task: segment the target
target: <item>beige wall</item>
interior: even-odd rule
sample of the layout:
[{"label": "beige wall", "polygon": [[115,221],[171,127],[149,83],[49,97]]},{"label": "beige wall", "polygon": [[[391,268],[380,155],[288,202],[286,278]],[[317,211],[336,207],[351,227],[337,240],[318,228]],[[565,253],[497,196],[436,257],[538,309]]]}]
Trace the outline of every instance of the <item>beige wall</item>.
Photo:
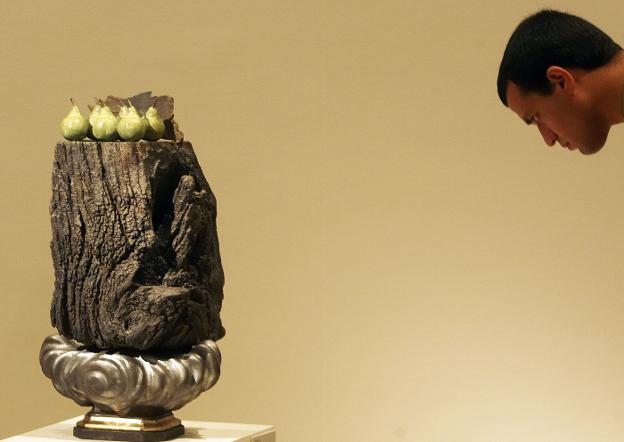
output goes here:
[{"label": "beige wall", "polygon": [[[219,202],[218,224],[226,279],[223,319],[229,334],[222,340],[223,374],[217,386],[177,413],[181,418],[276,424],[282,442],[343,441],[613,441],[624,439],[624,128],[614,128],[607,148],[592,157],[544,146],[538,135],[499,103],[495,90],[496,73],[505,42],[519,19],[545,5],[536,1],[317,1],[216,1],[148,2],[0,2],[0,83],[2,138],[0,161],[0,271],[3,305],[0,314],[1,365],[0,438],[86,412],[56,392],[37,366],[39,346],[51,329],[48,313],[53,284],[48,207],[53,147],[59,138],[58,125],[74,96],[85,110],[92,97],[149,90],[175,96],[178,122],[195,149]],[[624,44],[622,1],[576,1],[550,1],[549,5],[585,16]]]}]

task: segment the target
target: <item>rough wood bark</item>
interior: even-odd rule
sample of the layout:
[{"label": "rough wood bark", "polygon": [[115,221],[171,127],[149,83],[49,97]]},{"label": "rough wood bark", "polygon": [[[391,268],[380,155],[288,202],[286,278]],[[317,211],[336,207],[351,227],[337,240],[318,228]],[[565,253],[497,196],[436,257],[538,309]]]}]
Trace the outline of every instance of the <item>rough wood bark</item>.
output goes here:
[{"label": "rough wood bark", "polygon": [[224,280],[216,228],[216,200],[202,172],[190,142],[120,142],[66,141],[56,145],[52,179],[53,192],[50,207],[53,234],[51,244],[55,273],[55,287],[51,310],[52,323],[62,335],[98,348],[175,349],[192,345],[203,339],[219,340],[225,333],[220,320]]}]

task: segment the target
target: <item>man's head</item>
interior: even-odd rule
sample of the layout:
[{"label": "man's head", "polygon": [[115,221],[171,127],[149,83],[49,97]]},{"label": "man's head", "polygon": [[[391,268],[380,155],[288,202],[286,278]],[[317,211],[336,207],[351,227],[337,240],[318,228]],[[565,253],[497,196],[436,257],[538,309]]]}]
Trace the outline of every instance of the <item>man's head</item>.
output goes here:
[{"label": "man's head", "polygon": [[555,142],[572,149],[578,149],[585,154],[595,153],[604,145],[612,122],[600,111],[595,93],[600,87],[589,74],[607,65],[615,59],[622,49],[605,33],[582,18],[569,14],[551,10],[543,10],[527,18],[518,25],[509,40],[500,65],[497,82],[498,93],[501,101],[519,115],[528,124],[536,124],[546,143],[552,146]]}]

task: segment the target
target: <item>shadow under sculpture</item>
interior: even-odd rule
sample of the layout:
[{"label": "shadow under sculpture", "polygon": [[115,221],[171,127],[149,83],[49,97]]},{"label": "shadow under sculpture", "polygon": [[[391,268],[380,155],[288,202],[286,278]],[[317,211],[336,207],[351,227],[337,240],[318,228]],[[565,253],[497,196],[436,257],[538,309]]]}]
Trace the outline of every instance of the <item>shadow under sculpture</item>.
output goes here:
[{"label": "shadow under sculpture", "polygon": [[[224,279],[216,227],[216,201],[189,142],[162,141],[117,142],[65,141],[56,145],[52,179],[52,197],[50,208],[52,227],[51,245],[55,274],[55,286],[51,310],[51,321],[63,337],[49,337],[44,343],[40,357],[44,373],[52,379],[57,390],[84,405],[90,400],[75,388],[61,388],[80,372],[61,356],[66,352],[74,355],[77,364],[89,362],[103,371],[90,377],[95,382],[123,382],[118,372],[138,365],[126,362],[131,358],[139,358],[139,365],[151,361],[154,365],[171,358],[183,360],[199,355],[203,365],[213,371],[201,384],[205,390],[218,380],[220,355],[215,342],[225,334],[220,318]],[[133,386],[137,406],[115,406],[115,402],[129,401],[122,394],[112,395],[112,405],[98,405],[96,398],[90,403],[95,407],[74,430],[78,437],[126,440],[162,440],[177,436],[183,429],[178,419],[172,421],[171,404],[144,403]],[[85,428],[85,421],[94,421],[93,416],[112,411],[118,416],[144,419],[138,428],[122,428],[119,423]],[[161,363],[158,370],[164,377],[142,376],[141,383],[158,382],[166,389],[168,376],[183,376],[178,373],[167,373],[167,368],[176,364]],[[104,355],[102,360],[118,357],[119,363],[93,364],[92,354]],[[190,385],[197,370],[189,370]],[[192,400],[200,392],[185,395]],[[187,402],[175,403],[178,409]],[[109,431],[100,428],[115,428]]]}]

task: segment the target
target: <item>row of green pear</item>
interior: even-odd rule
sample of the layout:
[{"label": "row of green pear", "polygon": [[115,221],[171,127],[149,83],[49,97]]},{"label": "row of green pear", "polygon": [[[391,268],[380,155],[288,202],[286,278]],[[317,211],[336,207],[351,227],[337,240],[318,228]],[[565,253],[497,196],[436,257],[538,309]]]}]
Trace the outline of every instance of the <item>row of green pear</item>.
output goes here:
[{"label": "row of green pear", "polygon": [[165,126],[155,107],[151,106],[146,110],[145,115],[141,116],[133,105],[128,100],[128,106],[122,105],[117,117],[101,100],[96,100],[96,105],[90,113],[87,119],[84,118],[76,103],[71,98],[72,107],[69,113],[61,122],[61,134],[66,140],[77,141],[82,140],[87,137],[93,140],[106,141],[114,141],[120,138],[125,141],[137,141],[143,139],[150,141],[155,141],[161,138],[165,130]]}]

